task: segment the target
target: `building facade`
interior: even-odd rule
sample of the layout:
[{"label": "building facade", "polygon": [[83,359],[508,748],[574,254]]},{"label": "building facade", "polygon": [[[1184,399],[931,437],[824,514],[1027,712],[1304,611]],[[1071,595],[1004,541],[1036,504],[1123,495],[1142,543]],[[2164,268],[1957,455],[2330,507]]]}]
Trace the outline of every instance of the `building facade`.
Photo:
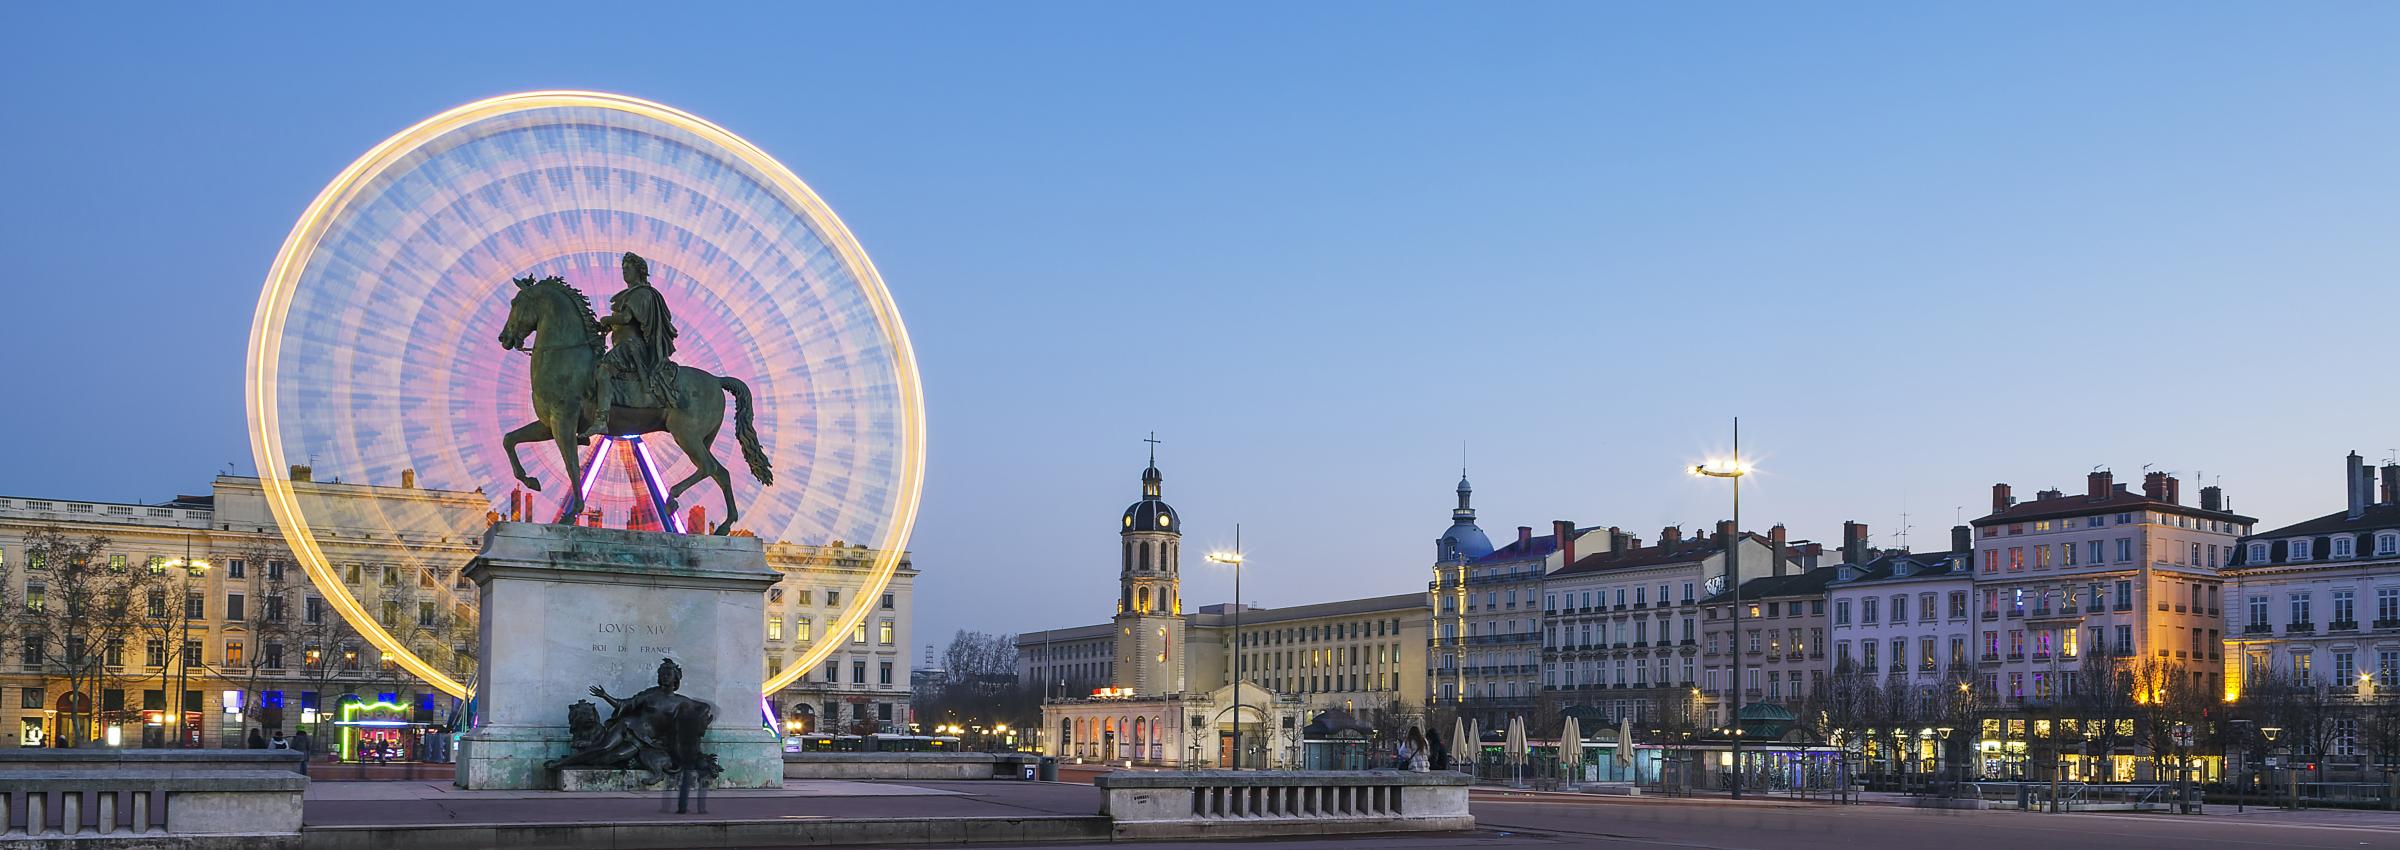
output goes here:
[{"label": "building facade", "polygon": [[1697,702],[1701,665],[1701,600],[1719,591],[1728,579],[1728,550],[1733,551],[1741,581],[1783,574],[1785,561],[1779,539],[1732,533],[1730,522],[1720,524],[1718,533],[1687,539],[1679,527],[1667,527],[1653,546],[1614,528],[1581,538],[1598,550],[1589,554],[1569,553],[1574,559],[1548,575],[1544,588],[1545,605],[1552,613],[1544,627],[1544,675],[1550,697],[1564,707],[1590,707],[1612,718],[1695,727],[1710,725]]},{"label": "building facade", "polygon": [[1740,587],[1740,619],[1735,620],[1734,592],[1722,592],[1702,599],[1704,673],[1698,683],[1708,727],[1728,726],[1738,688],[1740,705],[1772,704],[1799,713],[1813,696],[1823,691],[1827,672],[1827,585],[1838,575],[1835,570],[1821,567],[1748,580]]},{"label": "building facade", "polygon": [[[0,671],[0,685],[16,698],[0,700],[0,720],[18,746],[58,745],[65,719],[87,713],[95,719],[82,738],[124,745],[243,747],[249,729],[312,732],[322,750],[372,746],[402,759],[445,758],[443,729],[466,721],[460,702],[417,679],[359,635],[291,557],[256,477],[215,477],[208,494],[149,504],[0,496],[0,585],[14,604],[48,608],[57,583],[56,565],[31,563],[27,542],[54,527],[72,540],[104,537],[103,564],[149,571],[140,626],[115,639],[80,684],[61,673],[76,653],[52,641],[15,640]],[[482,493],[419,487],[410,473],[395,484],[319,482],[305,466],[292,469],[292,489],[309,503],[332,574],[383,628],[425,661],[460,681],[471,681],[479,649],[477,596],[460,571],[479,549],[484,529],[509,515]],[[773,544],[768,561],[787,577],[771,591],[762,662],[771,675],[816,641],[847,638],[838,684],[812,674],[778,696],[782,706],[821,711],[831,702],[878,722],[888,710],[895,729],[906,724],[909,602],[915,571],[905,560],[862,627],[841,638],[815,631],[839,612],[843,593],[862,585],[871,549]],[[383,733],[344,732],[348,712],[374,717]],[[893,688],[880,685],[887,662]]]},{"label": "building facade", "polygon": [[815,646],[834,640],[842,645],[818,665],[769,697],[769,710],[776,712],[788,732],[908,733],[913,722],[911,707],[910,615],[916,569],[905,553],[886,588],[877,596],[866,618],[843,635],[829,632],[852,594],[865,585],[878,552],[863,546],[819,546],[779,543],[767,545],[767,561],[785,578],[769,591],[765,628],[767,677],[774,678]]},{"label": "building facade", "polygon": [[1997,709],[2054,704],[2080,687],[2079,669],[2092,658],[2156,668],[2158,675],[2188,676],[2193,687],[2212,688],[2223,676],[2222,568],[2231,561],[2235,542],[2249,531],[2254,519],[2224,510],[2221,490],[2207,486],[2197,507],[2182,504],[2176,477],[2149,472],[2139,494],[2113,482],[2110,471],[2089,474],[2084,495],[2042,490],[2033,501],[2017,502],[2006,484],[1994,485],[1992,513],[1972,521],[1978,550],[1975,583],[1982,688]]},{"label": "building facade", "polygon": [[2383,465],[2378,489],[2375,472],[2354,452],[2346,458],[2344,510],[2241,538],[2227,570],[2225,621],[2229,674],[2224,688],[2228,701],[2262,696],[2271,684],[2292,685],[2330,698],[2336,709],[2322,735],[2326,765],[2333,773],[2355,779],[2372,772],[2365,760],[2372,748],[2361,736],[2372,732],[2364,716],[2400,697],[2400,616],[2400,464]]}]

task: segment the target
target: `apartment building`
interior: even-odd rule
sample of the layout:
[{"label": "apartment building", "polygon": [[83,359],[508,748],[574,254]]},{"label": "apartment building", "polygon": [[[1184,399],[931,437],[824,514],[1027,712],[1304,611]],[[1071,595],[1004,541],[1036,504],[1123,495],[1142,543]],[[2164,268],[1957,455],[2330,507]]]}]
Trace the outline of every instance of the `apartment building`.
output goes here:
[{"label": "apartment building", "polygon": [[1991,513],[1972,521],[1978,553],[1974,580],[1981,687],[2002,708],[2054,702],[2077,687],[2080,665],[2094,658],[2143,663],[2188,677],[2194,686],[2211,687],[2222,677],[2222,570],[2255,520],[2227,510],[2219,487],[2204,487],[2198,507],[2184,504],[2174,475],[2147,473],[2141,493],[2130,492],[2103,469],[2089,474],[2083,495],[2044,489],[2031,501],[2017,502],[2006,483],[1993,486]]}]

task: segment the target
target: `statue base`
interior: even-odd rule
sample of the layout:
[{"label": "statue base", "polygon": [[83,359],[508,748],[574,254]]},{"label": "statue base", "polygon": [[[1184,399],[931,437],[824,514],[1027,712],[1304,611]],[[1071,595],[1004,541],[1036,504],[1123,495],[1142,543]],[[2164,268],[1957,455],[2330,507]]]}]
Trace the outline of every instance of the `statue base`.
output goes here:
[{"label": "statue base", "polygon": [[[680,788],[680,778],[670,775],[657,782],[650,782],[648,771],[586,768],[569,768],[558,771],[558,790],[568,792],[601,792],[674,791]],[[698,783],[695,787],[715,788],[722,787],[716,780]]]},{"label": "statue base", "polygon": [[673,658],[685,671],[682,694],[714,704],[717,716],[702,744],[723,770],[713,788],[779,788],[782,784],[781,741],[761,723],[765,594],[782,576],[765,563],[763,544],[755,538],[684,535],[527,523],[500,523],[487,530],[482,550],[464,572],[479,590],[481,654],[476,680],[477,717],[457,746],[456,786],[478,790],[563,789],[558,772],[542,765],[569,753],[568,706],[581,699],[601,703],[588,689],[597,684],[621,699],[654,685],[660,659]]}]

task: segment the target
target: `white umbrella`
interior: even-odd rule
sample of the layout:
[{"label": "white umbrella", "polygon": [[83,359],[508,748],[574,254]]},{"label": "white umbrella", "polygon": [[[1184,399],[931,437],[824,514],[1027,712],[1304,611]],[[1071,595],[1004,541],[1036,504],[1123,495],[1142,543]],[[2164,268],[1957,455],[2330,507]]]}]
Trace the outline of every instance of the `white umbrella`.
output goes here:
[{"label": "white umbrella", "polygon": [[1504,757],[1507,762],[1517,768],[1518,782],[1522,785],[1522,773],[1527,754],[1527,750],[1523,727],[1522,717],[1511,716],[1504,742]]},{"label": "white umbrella", "polygon": [[1565,720],[1559,747],[1559,761],[1569,783],[1573,783],[1577,779],[1583,751],[1579,720],[1570,714]]},{"label": "white umbrella", "polygon": [[1620,718],[1620,726],[1618,732],[1618,742],[1615,757],[1620,767],[1630,768],[1634,763],[1634,754],[1630,731],[1630,716]]},{"label": "white umbrella", "polygon": [[1469,737],[1465,718],[1454,718],[1454,729],[1450,744],[1452,768],[1471,772],[1473,747]]},{"label": "white umbrella", "polygon": [[1469,731],[1469,744],[1470,748],[1469,765],[1469,771],[1473,772],[1478,766],[1482,752],[1480,718],[1470,722]]}]

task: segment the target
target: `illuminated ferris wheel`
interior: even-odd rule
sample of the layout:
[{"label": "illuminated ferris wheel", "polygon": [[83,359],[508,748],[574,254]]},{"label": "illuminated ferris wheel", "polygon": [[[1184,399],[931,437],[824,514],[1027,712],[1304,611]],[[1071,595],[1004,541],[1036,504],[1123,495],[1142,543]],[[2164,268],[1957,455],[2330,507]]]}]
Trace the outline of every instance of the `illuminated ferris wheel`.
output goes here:
[{"label": "illuminated ferris wheel", "polygon": [[[434,116],[375,146],[335,178],[303,213],[270,270],[254,321],[245,390],[253,450],[271,510],[317,589],[367,640],[420,678],[456,696],[467,689],[398,640],[337,574],[327,549],[348,535],[400,534],[423,524],[422,503],[404,498],[339,501],[284,476],[294,464],[311,466],[314,478],[386,485],[409,477],[423,489],[482,492],[499,514],[550,522],[570,487],[590,494],[574,522],[676,531],[698,516],[729,516],[714,489],[699,489],[665,512],[654,483],[684,479],[695,467],[676,450],[610,452],[607,437],[592,442],[584,480],[570,481],[560,459],[540,450],[524,454],[529,474],[558,484],[532,494],[517,485],[499,435],[532,419],[526,359],[499,346],[516,279],[560,277],[605,308],[627,251],[648,259],[650,280],[675,308],[677,361],[744,380],[755,398],[756,428],[777,480],[763,489],[744,479],[740,528],[772,542],[869,545],[878,557],[827,632],[842,635],[859,623],[897,566],[918,504],[924,431],[919,383],[907,334],[874,266],[834,213],[790,171],[749,142],[696,116],[649,101],[595,92],[532,92],[477,101]],[[838,643],[826,640],[765,684],[771,693],[818,664]]]}]

